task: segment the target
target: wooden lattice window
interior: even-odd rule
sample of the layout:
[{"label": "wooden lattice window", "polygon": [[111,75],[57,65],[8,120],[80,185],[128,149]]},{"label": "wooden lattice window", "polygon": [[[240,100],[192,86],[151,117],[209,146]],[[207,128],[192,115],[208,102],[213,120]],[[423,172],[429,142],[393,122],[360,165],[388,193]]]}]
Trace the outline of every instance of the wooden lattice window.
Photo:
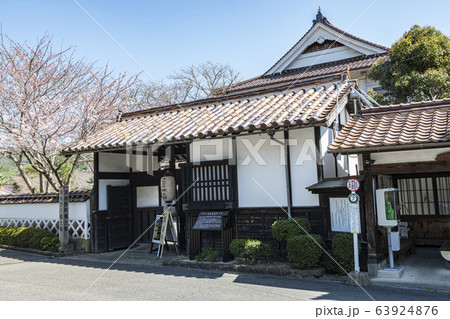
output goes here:
[{"label": "wooden lattice window", "polygon": [[395,178],[397,186],[399,190],[399,200],[401,204],[400,214],[403,215],[424,216],[443,215],[450,215],[450,176],[412,176],[410,177],[399,177]]}]

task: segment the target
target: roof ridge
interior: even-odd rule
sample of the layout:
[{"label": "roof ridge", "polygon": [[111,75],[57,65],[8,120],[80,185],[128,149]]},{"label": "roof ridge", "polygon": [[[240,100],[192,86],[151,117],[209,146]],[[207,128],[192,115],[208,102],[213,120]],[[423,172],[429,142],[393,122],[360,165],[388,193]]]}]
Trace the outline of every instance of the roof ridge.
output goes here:
[{"label": "roof ridge", "polygon": [[368,116],[372,115],[394,113],[403,112],[415,110],[421,110],[437,108],[445,108],[450,107],[450,98],[445,98],[443,99],[434,100],[428,101],[421,101],[405,103],[387,105],[383,105],[376,107],[372,107],[362,110],[361,114]]},{"label": "roof ridge", "polygon": [[347,58],[339,60],[331,61],[313,65],[309,66],[300,67],[298,68],[285,70],[281,72],[271,74],[263,75],[262,74],[261,78],[272,77],[270,76],[281,75],[287,73],[293,73],[298,72],[304,70],[302,69],[312,70],[335,64],[348,62],[352,62],[356,61],[370,58],[374,57],[383,56],[388,54],[388,52],[385,52],[381,53],[376,53],[368,55],[362,55],[354,57]]},{"label": "roof ridge", "polygon": [[231,100],[246,97],[256,97],[259,95],[266,93],[276,92],[284,87],[295,88],[308,84],[319,83],[323,80],[339,76],[342,73],[337,73],[306,79],[307,80],[298,81],[294,84],[289,83],[267,88],[268,87],[250,91],[239,92],[221,96],[213,97],[186,102],[174,104],[140,110],[123,113],[121,117],[122,120],[153,114],[157,114],[169,111],[175,111],[181,109],[183,110],[192,107],[200,107],[209,104],[222,102],[222,100]]},{"label": "roof ridge", "polygon": [[319,8],[316,17],[313,21],[313,25],[311,27],[291,48],[266,71],[263,75],[267,75],[269,71],[289,54],[305,37],[315,26],[315,25],[320,23],[325,26],[329,27],[335,31],[355,40],[359,41],[378,48],[384,50],[389,51],[390,49],[389,47],[383,46],[367,40],[361,38],[353,35],[333,25],[326,17],[322,15],[320,7]]}]

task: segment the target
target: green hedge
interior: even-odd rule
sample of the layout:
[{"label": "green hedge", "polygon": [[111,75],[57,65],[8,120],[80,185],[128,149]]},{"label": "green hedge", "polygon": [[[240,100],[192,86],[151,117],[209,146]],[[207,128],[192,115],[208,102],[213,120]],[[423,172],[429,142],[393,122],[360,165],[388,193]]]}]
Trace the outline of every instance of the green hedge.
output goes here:
[{"label": "green hedge", "polygon": [[306,268],[310,268],[316,266],[319,262],[321,256],[323,252],[322,248],[323,244],[323,238],[319,235],[314,234],[310,235],[301,235],[293,237],[287,240],[287,246],[288,256],[289,262],[293,264],[294,266],[302,269]]},{"label": "green hedge", "polygon": [[305,218],[295,218],[290,220],[279,220],[275,222],[272,226],[272,234],[275,239],[279,241],[287,240],[293,237],[300,235],[305,235],[305,231],[310,234],[311,228],[309,220]]},{"label": "green hedge", "polygon": [[198,261],[202,261],[217,262],[220,254],[219,251],[213,248],[208,248],[210,249],[204,249],[201,251],[199,255],[195,256],[195,260]]},{"label": "green hedge", "polygon": [[[335,234],[332,239],[332,249],[329,253],[333,259],[330,258],[330,256],[324,255],[323,261],[323,265],[327,272],[341,274],[345,274],[344,269],[347,273],[354,269],[354,260],[353,237],[351,234]],[[359,243],[359,250],[361,253],[361,247]],[[337,261],[339,265],[336,264]]]},{"label": "green hedge", "polygon": [[44,238],[48,238],[48,241],[52,243],[46,247],[49,250],[53,250],[55,246],[59,245],[59,241],[57,242],[57,238],[54,234],[49,231],[45,229],[40,229],[24,227],[0,227],[0,244],[33,249],[44,250],[44,244],[40,244]]},{"label": "green hedge", "polygon": [[230,251],[236,258],[244,260],[247,262],[256,263],[257,259],[261,259],[267,262],[271,261],[273,257],[273,251],[272,247],[268,244],[255,239],[234,239],[230,244]]}]

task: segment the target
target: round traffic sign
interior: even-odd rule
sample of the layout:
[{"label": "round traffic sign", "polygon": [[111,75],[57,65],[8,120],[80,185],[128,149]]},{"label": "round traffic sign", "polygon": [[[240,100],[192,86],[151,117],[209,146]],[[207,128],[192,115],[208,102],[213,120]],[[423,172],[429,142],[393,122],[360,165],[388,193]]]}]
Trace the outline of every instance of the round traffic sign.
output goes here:
[{"label": "round traffic sign", "polygon": [[359,195],[353,192],[348,196],[348,198],[350,202],[350,203],[354,204],[359,202],[360,198]]},{"label": "round traffic sign", "polygon": [[356,179],[354,178],[352,178],[347,181],[347,189],[353,192],[359,190],[360,186],[360,182]]}]

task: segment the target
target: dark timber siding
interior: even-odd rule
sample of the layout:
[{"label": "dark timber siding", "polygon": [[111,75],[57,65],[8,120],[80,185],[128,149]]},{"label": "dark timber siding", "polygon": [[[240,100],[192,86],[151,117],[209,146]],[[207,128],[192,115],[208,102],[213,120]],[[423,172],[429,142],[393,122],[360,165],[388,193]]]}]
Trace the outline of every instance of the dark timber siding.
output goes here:
[{"label": "dark timber siding", "polygon": [[[271,225],[277,220],[288,218],[287,213],[280,208],[246,208],[242,209],[238,209],[236,216],[236,230],[237,238],[253,238],[268,242],[275,241],[272,236]],[[307,218],[310,222],[313,233],[325,236],[326,234],[326,226],[325,221],[326,207],[294,207],[292,210],[292,218],[300,217]]]}]

